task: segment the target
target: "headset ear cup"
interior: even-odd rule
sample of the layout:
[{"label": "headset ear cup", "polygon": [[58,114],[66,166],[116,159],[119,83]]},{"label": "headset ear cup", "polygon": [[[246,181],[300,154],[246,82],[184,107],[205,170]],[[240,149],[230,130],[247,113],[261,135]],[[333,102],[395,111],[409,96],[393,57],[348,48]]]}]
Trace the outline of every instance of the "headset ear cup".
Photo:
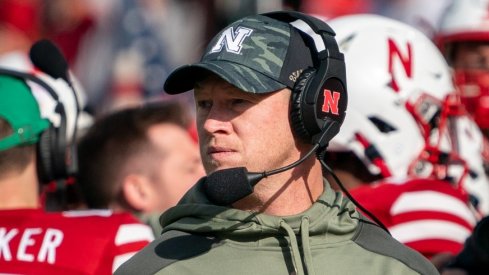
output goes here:
[{"label": "headset ear cup", "polygon": [[312,137],[304,123],[303,111],[302,102],[304,95],[307,91],[305,91],[309,81],[313,78],[316,72],[315,68],[309,68],[302,72],[295,84],[292,93],[291,107],[291,111],[290,116],[293,130],[296,136],[309,143],[313,142],[312,141]]},{"label": "headset ear cup", "polygon": [[53,180],[54,176],[53,171],[54,169],[52,145],[55,134],[54,131],[56,130],[52,127],[50,127],[41,134],[39,141],[37,145],[37,169],[41,183],[47,183]]}]

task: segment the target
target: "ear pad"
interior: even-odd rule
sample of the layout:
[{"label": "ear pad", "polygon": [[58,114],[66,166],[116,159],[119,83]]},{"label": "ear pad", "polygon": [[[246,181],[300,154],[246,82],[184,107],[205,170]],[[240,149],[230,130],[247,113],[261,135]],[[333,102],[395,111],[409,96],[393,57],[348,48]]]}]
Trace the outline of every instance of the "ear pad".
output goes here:
[{"label": "ear pad", "polygon": [[302,105],[304,94],[306,93],[305,89],[308,85],[308,82],[313,78],[317,71],[313,68],[308,68],[302,72],[296,82],[292,91],[291,107],[291,111],[290,115],[292,127],[294,132],[296,136],[306,142],[311,143],[312,141],[312,136],[317,133],[311,133],[304,123],[304,110]]},{"label": "ear pad", "polygon": [[52,149],[56,133],[55,134],[56,128],[51,127],[44,131],[41,136],[37,145],[37,169],[41,183],[46,183],[54,179],[54,164],[53,155],[54,153]]},{"label": "ear pad", "polygon": [[42,183],[47,183],[54,180],[63,178],[67,176],[67,168],[65,162],[65,157],[66,147],[60,135],[59,128],[51,127],[42,133],[37,146],[38,164],[37,170],[38,170],[39,177]]},{"label": "ear pad", "polygon": [[299,77],[292,92],[291,107],[291,121],[292,127],[296,136],[309,143],[314,144],[318,142],[324,147],[338,132],[346,114],[347,98],[346,91],[342,83],[338,78],[334,77],[327,78],[317,83],[317,70],[313,68],[307,68]]}]

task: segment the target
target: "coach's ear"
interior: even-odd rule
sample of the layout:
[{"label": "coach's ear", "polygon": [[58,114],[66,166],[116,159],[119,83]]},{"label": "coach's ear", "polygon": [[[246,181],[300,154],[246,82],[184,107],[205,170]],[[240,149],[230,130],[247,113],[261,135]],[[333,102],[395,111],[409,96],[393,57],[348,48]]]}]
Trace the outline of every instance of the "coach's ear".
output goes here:
[{"label": "coach's ear", "polygon": [[125,198],[130,207],[137,211],[144,212],[150,208],[151,199],[152,194],[150,193],[155,191],[151,187],[151,183],[148,177],[141,174],[129,174],[123,179],[122,186],[122,191]]}]

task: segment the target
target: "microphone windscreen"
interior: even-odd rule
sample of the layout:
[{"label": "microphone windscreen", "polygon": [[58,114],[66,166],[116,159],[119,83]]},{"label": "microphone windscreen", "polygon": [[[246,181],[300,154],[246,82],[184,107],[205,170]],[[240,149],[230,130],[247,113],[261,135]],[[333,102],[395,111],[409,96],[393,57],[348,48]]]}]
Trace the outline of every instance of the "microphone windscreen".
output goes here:
[{"label": "microphone windscreen", "polygon": [[47,74],[56,79],[61,78],[70,83],[67,73],[68,71],[68,65],[66,60],[61,52],[58,47],[49,40],[44,39],[38,41],[32,45],[29,54],[31,60],[34,65],[35,66]]},{"label": "microphone windscreen", "polygon": [[250,183],[247,176],[247,169],[244,167],[238,167],[236,168],[225,169],[216,171],[208,175],[205,182],[205,192],[210,201],[211,201],[217,205],[229,205],[247,196],[253,192],[253,187]]}]

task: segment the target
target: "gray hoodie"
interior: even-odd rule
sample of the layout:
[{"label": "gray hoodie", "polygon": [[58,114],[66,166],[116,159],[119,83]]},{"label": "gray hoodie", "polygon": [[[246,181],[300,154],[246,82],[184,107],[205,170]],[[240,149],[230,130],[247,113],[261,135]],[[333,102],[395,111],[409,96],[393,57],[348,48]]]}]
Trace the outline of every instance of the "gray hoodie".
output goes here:
[{"label": "gray hoodie", "polygon": [[117,270],[115,274],[299,274],[363,274],[438,274],[435,268],[420,254],[401,244],[356,211],[354,205],[340,193],[334,192],[326,182],[324,192],[311,208],[297,215],[281,217],[239,210],[227,207],[213,205],[207,198],[203,190],[203,181],[199,181],[176,206],[170,209],[161,216],[160,221],[163,227],[163,234]]}]

